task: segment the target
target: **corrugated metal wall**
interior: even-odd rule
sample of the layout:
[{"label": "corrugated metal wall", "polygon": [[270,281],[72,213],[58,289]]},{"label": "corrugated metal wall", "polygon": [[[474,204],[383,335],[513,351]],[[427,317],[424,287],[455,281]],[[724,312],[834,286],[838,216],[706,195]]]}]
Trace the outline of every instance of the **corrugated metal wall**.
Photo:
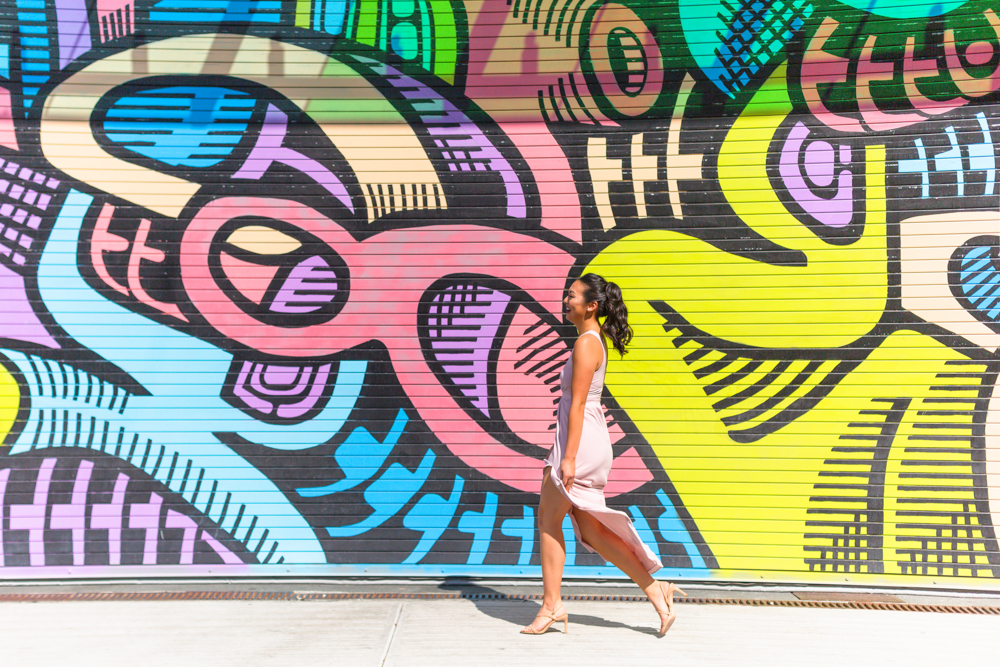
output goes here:
[{"label": "corrugated metal wall", "polygon": [[[627,511],[672,578],[997,588],[1000,560],[993,519],[1000,515],[1000,409],[991,406],[1000,368],[1000,196],[996,141],[1000,139],[1000,3],[978,1],[652,0],[0,0],[0,562],[2,578],[225,573],[537,577],[536,505],[543,459],[551,443],[557,378],[574,338],[560,311],[564,289],[588,270],[621,284],[637,335],[628,356],[610,361],[605,402],[616,459],[606,492],[611,506]],[[568,576],[617,576],[617,571],[575,543],[568,523]]]}]

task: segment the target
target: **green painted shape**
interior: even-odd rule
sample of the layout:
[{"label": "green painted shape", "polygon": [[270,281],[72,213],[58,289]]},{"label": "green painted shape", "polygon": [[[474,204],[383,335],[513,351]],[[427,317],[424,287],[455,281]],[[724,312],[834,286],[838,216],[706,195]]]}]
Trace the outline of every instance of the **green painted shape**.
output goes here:
[{"label": "green painted shape", "polygon": [[311,4],[312,4],[311,0],[296,0],[295,21],[295,26],[301,28],[310,28]]},{"label": "green painted shape", "polygon": [[374,47],[376,46],[379,6],[378,0],[361,0],[358,18],[357,30],[355,40],[363,44]]},{"label": "green painted shape", "polygon": [[454,10],[449,0],[429,0],[434,29],[433,48],[433,73],[440,78],[451,84],[455,84],[455,75],[457,67],[458,46],[457,39],[457,30]]},{"label": "green painted shape", "polygon": [[[338,79],[348,84],[343,87],[349,93],[340,98],[326,97],[313,98],[306,103],[305,111],[316,123],[379,123],[392,124],[405,123],[403,116],[397,111],[390,101],[385,98],[356,72],[348,66],[338,61],[329,60],[321,75],[329,81],[328,85],[336,88]],[[364,85],[351,85],[352,81],[365,81]]]},{"label": "green painted shape", "polygon": [[912,0],[838,0],[842,3],[869,13],[896,19],[923,18],[945,14],[964,5],[969,0],[920,0],[916,2]]}]

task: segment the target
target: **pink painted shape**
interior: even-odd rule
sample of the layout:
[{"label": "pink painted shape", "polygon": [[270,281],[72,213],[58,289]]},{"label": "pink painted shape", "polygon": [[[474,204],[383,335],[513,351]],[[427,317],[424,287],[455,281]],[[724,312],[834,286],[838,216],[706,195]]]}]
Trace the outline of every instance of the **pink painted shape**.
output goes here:
[{"label": "pink painted shape", "polygon": [[4,545],[3,539],[2,514],[3,512],[6,488],[10,473],[10,469],[8,468],[0,471],[0,567],[5,566]]},{"label": "pink painted shape", "polygon": [[45,565],[44,540],[44,533],[48,496],[52,475],[57,459],[53,458],[43,459],[36,481],[33,502],[28,505],[11,505],[10,512],[9,526],[10,530],[27,530],[29,534],[29,561],[31,566],[41,566]]},{"label": "pink painted shape", "polygon": [[[386,346],[399,382],[426,424],[448,448],[466,464],[518,490],[539,493],[543,461],[518,452],[499,442],[460,407],[429,368],[417,335],[418,303],[431,285],[447,275],[468,274],[493,277],[513,284],[555,317],[561,312],[562,289],[575,257],[546,242],[507,230],[473,225],[436,225],[389,230],[358,242],[337,223],[310,207],[296,201],[253,197],[229,198],[210,201],[192,220],[183,236],[180,261],[182,282],[189,298],[211,326],[228,338],[269,355],[303,359],[332,354],[378,339]],[[208,252],[218,230],[231,219],[243,215],[268,217],[294,224],[316,236],[344,259],[353,283],[345,308],[332,320],[309,327],[290,329],[266,325],[245,314],[216,284],[209,269]]]},{"label": "pink painted shape", "polygon": [[241,292],[246,298],[257,304],[261,303],[275,275],[280,267],[276,265],[272,266],[260,265],[240,260],[222,251],[220,255],[221,266],[226,276],[235,288]]},{"label": "pink painted shape", "polygon": [[82,566],[84,562],[84,555],[87,493],[94,464],[90,461],[80,461],[70,503],[53,505],[49,528],[57,530],[68,530],[72,531],[73,555],[74,566]]},{"label": "pink painted shape", "polygon": [[857,64],[856,90],[858,107],[865,124],[873,131],[877,132],[897,129],[924,121],[926,116],[913,112],[897,113],[885,113],[879,109],[871,93],[870,83],[874,81],[887,82],[895,79],[895,62],[877,62],[873,60],[874,46],[878,37],[870,34],[863,48]]},{"label": "pink painted shape", "polygon": [[143,565],[155,565],[157,561],[157,548],[161,509],[163,501],[162,497],[155,493],[151,493],[149,503],[133,503],[129,509],[129,529],[145,529]]},{"label": "pink painted shape", "polygon": [[582,243],[582,217],[579,197],[567,157],[544,122],[508,122],[499,124],[517,148],[528,165],[538,189],[541,208],[541,225],[547,229],[554,231],[577,243]]},{"label": "pink painted shape", "polygon": [[99,37],[102,42],[120,38],[134,32],[134,22],[135,16],[133,0],[97,0],[96,5]]},{"label": "pink painted shape", "polygon": [[653,476],[643,460],[634,447],[631,447],[614,460],[604,491],[606,498],[632,491],[653,480]]},{"label": "pink painted shape", "polygon": [[17,138],[11,105],[11,97],[10,93],[6,88],[0,87],[0,145],[16,150],[20,150]]},{"label": "pink painted shape", "polygon": [[22,341],[57,349],[61,346],[49,333],[36,315],[26,292],[24,278],[5,266],[0,265],[0,337]]},{"label": "pink painted shape", "polygon": [[121,535],[124,512],[124,500],[126,491],[130,478],[123,473],[119,473],[114,488],[111,501],[107,503],[95,503],[91,510],[91,529],[108,530],[109,560],[109,565],[119,565],[121,554]]},{"label": "pink painted shape", "polygon": [[556,406],[560,396],[558,378],[570,354],[570,349],[549,324],[541,322],[538,315],[521,306],[515,313],[502,344],[497,364],[497,392],[500,411],[504,421],[518,437],[547,450],[553,445]]},{"label": "pink painted shape", "polygon": [[185,565],[189,565],[193,564],[194,545],[197,528],[197,524],[189,517],[173,510],[168,510],[166,518],[166,528],[171,529],[179,528],[184,530],[182,541],[180,564]]},{"label": "pink painted shape", "polygon": [[243,561],[234,553],[205,531],[203,529],[200,533],[199,538],[207,543],[222,559],[225,564],[238,565],[242,565]]}]

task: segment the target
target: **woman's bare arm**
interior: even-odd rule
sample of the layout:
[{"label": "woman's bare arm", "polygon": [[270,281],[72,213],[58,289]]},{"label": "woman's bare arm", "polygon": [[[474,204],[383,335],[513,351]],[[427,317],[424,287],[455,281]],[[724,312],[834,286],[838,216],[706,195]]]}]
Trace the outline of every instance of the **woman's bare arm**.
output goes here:
[{"label": "woman's bare arm", "polygon": [[572,357],[571,405],[569,410],[566,448],[560,468],[560,477],[567,490],[571,489],[575,478],[575,460],[581,439],[587,396],[595,373],[603,361],[604,353],[602,341],[593,336],[583,335],[576,340]]}]

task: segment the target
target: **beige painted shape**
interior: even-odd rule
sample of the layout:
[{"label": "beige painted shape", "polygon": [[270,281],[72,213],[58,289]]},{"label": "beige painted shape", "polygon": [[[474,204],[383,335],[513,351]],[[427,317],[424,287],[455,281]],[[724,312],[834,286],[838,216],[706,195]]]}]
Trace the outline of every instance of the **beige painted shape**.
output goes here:
[{"label": "beige painted shape", "polygon": [[239,248],[256,254],[267,255],[277,255],[289,253],[301,247],[301,243],[292,237],[271,227],[252,225],[238,228],[227,238],[227,242]]},{"label": "beige painted shape", "polygon": [[[40,129],[42,152],[55,167],[87,184],[172,218],[178,216],[200,185],[116,158],[98,144],[88,125],[97,102],[110,90],[134,79],[133,64],[136,57],[146,60],[148,75],[199,75],[206,71],[246,79],[276,90],[308,113],[309,101],[327,90],[346,101],[369,100],[379,102],[379,114],[391,115],[394,122],[380,127],[386,136],[376,136],[370,129],[360,134],[356,125],[347,127],[314,119],[343,154],[361,181],[440,185],[436,173],[411,128],[374,86],[346,65],[317,52],[282,42],[281,50],[283,76],[267,76],[266,60],[248,56],[246,61],[232,54],[270,54],[273,40],[249,36],[207,34],[178,37],[146,45],[95,62],[60,84],[45,101]],[[391,149],[392,160],[371,160],[378,149]],[[225,53],[213,52],[213,46],[224,49]]]},{"label": "beige painted shape", "polygon": [[637,216],[642,219],[647,217],[645,186],[645,182],[656,182],[658,175],[658,157],[654,155],[643,155],[644,133],[637,133],[632,136],[631,147],[631,153],[632,179],[635,203],[637,208]]},{"label": "beige painted shape", "polygon": [[591,178],[595,202],[604,230],[608,230],[616,226],[616,222],[610,202],[609,181],[622,181],[624,177],[622,159],[607,159],[607,143],[605,137],[589,137],[587,145],[588,168]]},{"label": "beige painted shape", "polygon": [[1000,335],[972,316],[955,298],[948,283],[948,265],[954,250],[973,237],[1000,234],[1000,215],[995,211],[979,211],[938,214],[910,218],[900,223],[901,298],[903,307],[927,321],[939,325],[977,345],[992,351],[1000,347]]},{"label": "beige painted shape", "polygon": [[687,73],[678,91],[668,133],[669,139],[667,147],[666,165],[667,169],[668,196],[672,213],[676,219],[682,219],[682,209],[679,194],[678,180],[700,180],[702,176],[703,154],[680,154],[680,136],[685,109],[695,82],[691,75]]}]

